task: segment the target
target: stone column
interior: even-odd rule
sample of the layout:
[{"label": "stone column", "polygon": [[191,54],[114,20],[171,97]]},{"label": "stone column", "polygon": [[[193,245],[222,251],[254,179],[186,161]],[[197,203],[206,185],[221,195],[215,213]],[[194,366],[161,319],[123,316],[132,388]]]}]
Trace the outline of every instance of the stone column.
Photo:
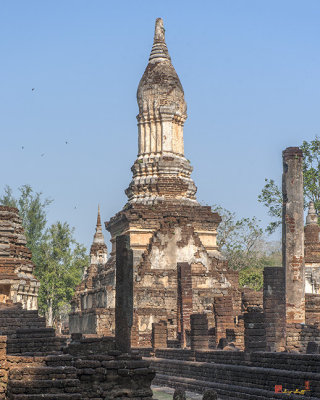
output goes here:
[{"label": "stone column", "polygon": [[282,232],[282,254],[283,266],[285,269],[286,291],[286,320],[287,324],[296,323],[305,323],[305,276],[304,253],[304,217],[303,213],[304,209],[303,184],[303,155],[301,150],[297,147],[290,147],[283,151],[283,174],[282,181],[283,203]]},{"label": "stone column", "polygon": [[213,308],[214,315],[215,319],[216,339],[216,345],[218,345],[221,338],[226,338],[226,334],[227,330],[231,331],[235,328],[233,310],[232,296],[222,296],[220,297],[214,297]]},{"label": "stone column", "polygon": [[265,321],[266,349],[268,351],[284,351],[286,343],[286,307],[285,284],[285,272],[283,267],[265,267],[263,273],[264,278],[263,289],[263,310]]},{"label": "stone column", "polygon": [[130,240],[128,235],[121,235],[116,238],[116,298],[115,321],[115,337],[117,349],[125,353],[129,352],[131,348],[131,330],[133,319],[133,254],[131,249],[130,251]]},{"label": "stone column", "polygon": [[207,315],[205,314],[193,314],[190,316],[191,330],[191,350],[207,350],[208,348],[208,322]]},{"label": "stone column", "polygon": [[177,264],[178,279],[178,283],[177,287],[178,291],[177,295],[178,305],[178,330],[181,334],[181,348],[185,348],[187,344],[186,334],[186,330],[190,330],[190,316],[192,312],[193,307],[192,300],[192,287],[191,264],[184,262]]},{"label": "stone column", "polygon": [[161,321],[158,323],[152,323],[152,347],[153,349],[162,348],[167,348],[167,325],[166,321]]}]

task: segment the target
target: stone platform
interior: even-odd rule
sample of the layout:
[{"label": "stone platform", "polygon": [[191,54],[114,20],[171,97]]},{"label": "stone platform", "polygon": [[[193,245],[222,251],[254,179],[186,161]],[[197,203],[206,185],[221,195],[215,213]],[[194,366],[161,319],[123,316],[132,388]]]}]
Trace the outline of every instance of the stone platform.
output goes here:
[{"label": "stone platform", "polygon": [[[314,400],[320,398],[320,355],[307,355],[284,353],[268,353],[264,352],[250,353],[239,351],[198,351],[194,352],[174,349],[159,349],[154,352],[155,357],[147,357],[143,358],[150,361],[152,366],[156,371],[156,376],[153,384],[161,386],[169,386],[201,393],[208,389],[216,390],[220,398],[229,400],[240,399],[252,400],[287,399],[297,400],[303,397],[299,395],[289,395],[282,393],[275,393],[275,385],[281,385],[288,390],[303,389],[306,381],[310,383],[310,391],[303,396]],[[147,349],[143,352],[147,356]]]}]

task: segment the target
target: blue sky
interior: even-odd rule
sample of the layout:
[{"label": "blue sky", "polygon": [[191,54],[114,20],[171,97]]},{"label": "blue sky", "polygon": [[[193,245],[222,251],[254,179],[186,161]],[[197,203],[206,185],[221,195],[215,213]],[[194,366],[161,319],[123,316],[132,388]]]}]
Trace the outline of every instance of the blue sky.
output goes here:
[{"label": "blue sky", "polygon": [[281,151],[288,146],[295,146],[320,134],[320,45],[320,1],[268,0],[152,1],[62,0],[47,1],[1,0],[0,5],[0,79],[1,87],[0,104],[1,170],[0,193],[6,183],[15,188],[26,183],[54,200],[49,210],[49,223],[64,219],[75,227],[77,240],[90,246],[94,231],[97,207],[100,202],[103,221],[107,220],[123,207],[126,201],[124,191],[131,179],[130,168],[137,154],[136,89],[147,63],[152,44],[155,18],[162,17],[166,28],[166,40],[172,60],[184,88],[189,116],[184,128],[185,154],[194,167],[193,177],[198,188],[198,200],[204,204],[219,204],[237,213],[239,217],[257,216],[265,227],[269,221],[266,211],[256,200],[266,177],[272,177],[280,183],[282,170]]}]

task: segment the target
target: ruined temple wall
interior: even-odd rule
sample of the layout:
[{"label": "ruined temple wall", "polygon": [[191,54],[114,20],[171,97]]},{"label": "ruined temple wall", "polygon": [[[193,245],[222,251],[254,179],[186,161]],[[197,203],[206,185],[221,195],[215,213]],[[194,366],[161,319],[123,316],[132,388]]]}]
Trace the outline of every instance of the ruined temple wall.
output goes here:
[{"label": "ruined temple wall", "polygon": [[152,392],[150,386],[155,373],[149,366],[149,362],[142,359],[138,353],[133,351],[129,354],[124,354],[115,349],[115,338],[101,338],[79,339],[71,342],[68,346],[64,348],[64,353],[58,352],[49,355],[44,352],[41,356],[38,351],[31,356],[32,352],[22,354],[8,355],[7,336],[0,336],[0,399],[43,398],[73,400],[83,400],[96,399],[111,400],[115,398],[137,399],[151,400]]},{"label": "ruined temple wall", "polygon": [[[311,391],[307,394],[313,399],[318,399],[320,392],[320,355],[304,355],[284,353],[264,352],[220,351],[199,351],[164,349],[156,349],[154,358],[146,357],[151,363],[157,374],[153,384],[184,388],[188,390],[202,391],[211,388],[217,391],[219,398],[224,399],[268,399],[289,398],[286,394],[275,394],[275,385],[282,385],[285,390],[305,389],[305,381],[309,381]],[[302,396],[296,396],[297,400]]]},{"label": "ruined temple wall", "polygon": [[318,323],[320,326],[320,294],[306,294],[305,298],[306,302],[306,324],[314,324]]},{"label": "ruined temple wall", "polygon": [[[304,230],[305,234],[305,273],[306,283],[305,288],[306,294],[320,294],[320,226],[318,225],[316,220],[311,224],[307,224]],[[317,217],[317,215],[314,216]]]},{"label": "ruined temple wall", "polygon": [[[168,336],[169,340],[177,339],[177,334],[180,330],[179,301],[179,291],[178,266],[182,263],[187,263],[190,267],[190,280],[187,276],[183,279],[188,279],[188,289],[189,297],[184,299],[189,305],[189,313],[207,313],[210,328],[215,326],[213,311],[213,301],[216,296],[221,297],[236,293],[233,285],[237,274],[228,271],[226,263],[222,260],[216,259],[209,256],[192,227],[184,225],[176,226],[167,225],[157,232],[152,239],[142,261],[136,270],[136,281],[134,287],[134,301],[139,323],[140,341],[145,346],[150,345],[152,324],[164,320],[168,322]],[[240,293],[237,293],[239,298],[235,303],[239,306],[241,301]],[[185,321],[185,327],[189,330],[189,323]]]},{"label": "ruined temple wall", "polygon": [[119,235],[127,233],[130,237],[130,242],[134,255],[134,265],[138,264],[144,251],[147,250],[150,240],[156,231],[160,230],[164,222],[173,225],[183,223],[187,223],[194,228],[207,251],[212,255],[217,255],[219,252],[216,242],[217,228],[222,218],[217,213],[213,213],[210,207],[197,205],[193,206],[184,205],[182,201],[174,202],[162,202],[152,205],[133,204],[119,212],[105,224],[106,228],[110,233],[112,246],[110,261],[113,262],[115,256],[116,246],[115,238]]},{"label": "ruined temple wall", "polygon": [[26,246],[26,239],[19,214],[17,209],[12,207],[0,206],[0,302],[4,303],[9,300],[15,303],[21,303],[23,307],[29,310],[33,310],[37,309],[37,300],[39,288],[39,281],[34,277],[33,272],[35,267],[31,259],[32,256],[30,251]]}]

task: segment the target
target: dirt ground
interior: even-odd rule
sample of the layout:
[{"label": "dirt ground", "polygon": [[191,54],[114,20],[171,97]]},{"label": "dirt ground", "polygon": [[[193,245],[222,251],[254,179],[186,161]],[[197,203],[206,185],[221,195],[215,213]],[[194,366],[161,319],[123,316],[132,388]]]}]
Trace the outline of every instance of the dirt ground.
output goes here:
[{"label": "dirt ground", "polygon": [[[153,394],[153,398],[159,400],[172,400],[173,398],[174,389],[166,387],[162,387],[152,386]],[[193,393],[191,392],[186,392],[187,400],[202,400],[202,395]]]}]

